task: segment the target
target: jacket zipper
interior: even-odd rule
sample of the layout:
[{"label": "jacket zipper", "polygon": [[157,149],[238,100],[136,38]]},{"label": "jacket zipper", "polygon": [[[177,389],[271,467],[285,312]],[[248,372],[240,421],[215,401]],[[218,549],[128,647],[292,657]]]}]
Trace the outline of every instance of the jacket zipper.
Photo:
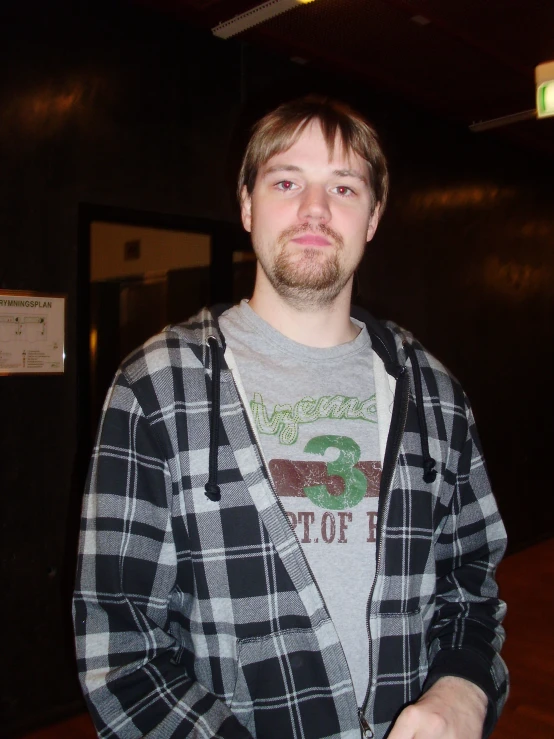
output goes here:
[{"label": "jacket zipper", "polygon": [[375,735],[366,719],[362,708],[358,708],[358,716],[360,724],[361,732],[363,739],[373,739]]},{"label": "jacket zipper", "polygon": [[406,368],[403,366],[401,376],[406,384],[402,389],[404,395],[400,412],[400,424],[396,431],[396,437],[393,441],[394,445],[394,454],[390,464],[387,469],[383,469],[382,475],[390,474],[390,478],[387,482],[387,491],[382,512],[379,515],[378,549],[375,574],[366,609],[366,625],[369,642],[369,679],[366,694],[362,706],[358,712],[362,737],[366,739],[374,738],[374,733],[366,719],[365,714],[371,693],[373,668],[372,663],[372,642],[369,612],[378,576],[380,572],[382,554],[384,523],[388,514],[395,469],[404,432],[409,401],[409,385],[404,378],[406,377]]}]

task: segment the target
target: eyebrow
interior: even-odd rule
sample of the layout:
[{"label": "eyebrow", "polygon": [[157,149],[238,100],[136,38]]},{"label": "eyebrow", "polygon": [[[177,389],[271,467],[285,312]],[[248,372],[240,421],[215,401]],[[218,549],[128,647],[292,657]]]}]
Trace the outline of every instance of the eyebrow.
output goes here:
[{"label": "eyebrow", "polygon": [[333,175],[341,177],[352,177],[361,181],[366,184],[369,184],[368,178],[356,170],[348,169],[341,169],[339,170],[334,170]]},{"label": "eyebrow", "polygon": [[269,174],[281,171],[287,171],[300,172],[303,170],[299,167],[294,165],[281,164],[283,165],[279,164],[267,168],[263,168],[263,175]]},{"label": "eyebrow", "polygon": [[[360,173],[359,171],[350,169],[338,169],[333,171],[331,175],[341,177],[352,177],[359,180],[368,186],[369,184],[368,178]],[[283,172],[303,172],[302,168],[298,166],[290,164],[278,164],[267,168],[263,172],[263,176],[282,171]]]}]

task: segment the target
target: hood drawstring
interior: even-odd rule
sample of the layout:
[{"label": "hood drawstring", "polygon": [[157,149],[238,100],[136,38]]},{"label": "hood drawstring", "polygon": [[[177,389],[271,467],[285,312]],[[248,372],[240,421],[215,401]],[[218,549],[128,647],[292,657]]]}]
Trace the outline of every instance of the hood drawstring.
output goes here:
[{"label": "hood drawstring", "polygon": [[423,479],[426,483],[430,483],[434,482],[437,474],[435,459],[430,455],[428,439],[428,431],[424,412],[423,389],[422,384],[421,371],[415,350],[409,342],[405,341],[403,346],[411,362],[414,381],[414,387],[416,399],[416,405],[420,429],[421,442],[423,461]]},{"label": "hood drawstring", "polygon": [[221,498],[221,493],[219,485],[217,484],[218,464],[219,431],[220,413],[220,367],[219,348],[217,340],[211,335],[208,339],[208,344],[210,351],[212,368],[211,389],[210,445],[209,450],[209,475],[208,480],[205,486],[205,494],[211,501],[218,502]]}]

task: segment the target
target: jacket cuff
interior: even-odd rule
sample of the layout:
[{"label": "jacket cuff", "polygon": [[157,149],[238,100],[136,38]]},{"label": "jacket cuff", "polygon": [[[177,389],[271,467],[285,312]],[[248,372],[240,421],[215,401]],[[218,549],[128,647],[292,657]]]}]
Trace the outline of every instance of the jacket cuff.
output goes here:
[{"label": "jacket cuff", "polygon": [[451,676],[463,678],[473,683],[483,690],[488,699],[488,706],[483,731],[483,739],[487,739],[491,734],[497,721],[497,704],[499,693],[492,676],[490,667],[482,656],[469,649],[460,649],[450,650],[446,649],[438,652],[429,670],[428,675],[423,687],[423,693],[427,692],[441,677]]}]

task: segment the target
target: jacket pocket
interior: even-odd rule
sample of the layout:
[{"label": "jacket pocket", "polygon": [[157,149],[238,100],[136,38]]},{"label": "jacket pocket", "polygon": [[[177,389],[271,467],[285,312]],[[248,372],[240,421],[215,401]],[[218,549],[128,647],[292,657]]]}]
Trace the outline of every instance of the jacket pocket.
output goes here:
[{"label": "jacket pocket", "polygon": [[[325,667],[321,646],[313,630],[293,629],[273,633],[267,636],[243,639],[238,644],[238,674],[230,709],[253,736],[265,739],[301,736],[311,739],[339,734],[340,730],[333,693]],[[345,685],[340,692],[335,685],[335,693],[344,692]]]}]

